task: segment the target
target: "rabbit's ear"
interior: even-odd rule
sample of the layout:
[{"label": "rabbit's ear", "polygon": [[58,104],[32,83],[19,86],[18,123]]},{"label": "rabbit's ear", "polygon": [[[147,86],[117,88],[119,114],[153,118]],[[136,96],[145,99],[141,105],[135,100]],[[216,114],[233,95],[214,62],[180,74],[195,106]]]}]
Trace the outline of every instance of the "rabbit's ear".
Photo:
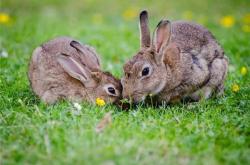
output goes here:
[{"label": "rabbit's ear", "polygon": [[178,67],[178,65],[180,62],[180,49],[174,44],[169,44],[165,50],[163,52],[163,59],[162,59],[164,64],[169,66],[172,69],[176,69],[174,68]]},{"label": "rabbit's ear", "polygon": [[157,52],[158,52],[162,51],[165,46],[167,46],[168,43],[170,39],[171,33],[171,25],[170,21],[166,20],[163,20],[159,22],[154,32],[153,39],[153,46]]},{"label": "rabbit's ear", "polygon": [[91,75],[93,79],[97,82],[100,82],[102,78],[102,73],[98,71],[94,71],[96,72],[91,72]]},{"label": "rabbit's ear", "polygon": [[81,81],[83,83],[87,82],[89,79],[90,71],[86,68],[84,67],[76,61],[71,57],[67,55],[63,54],[60,54],[57,58],[58,63],[62,66],[63,69],[72,77],[76,79]]},{"label": "rabbit's ear", "polygon": [[148,14],[146,10],[145,10],[141,12],[139,18],[140,19],[139,22],[140,36],[140,40],[141,48],[144,49],[142,48],[146,48],[150,47],[150,31],[148,25]]},{"label": "rabbit's ear", "polygon": [[88,67],[92,69],[100,69],[100,61],[95,52],[93,52],[90,48],[86,46],[86,47],[84,46],[78,42],[73,40],[73,41],[70,42],[70,46],[71,46],[77,50],[77,51],[81,52],[83,58],[80,58],[83,63]]}]

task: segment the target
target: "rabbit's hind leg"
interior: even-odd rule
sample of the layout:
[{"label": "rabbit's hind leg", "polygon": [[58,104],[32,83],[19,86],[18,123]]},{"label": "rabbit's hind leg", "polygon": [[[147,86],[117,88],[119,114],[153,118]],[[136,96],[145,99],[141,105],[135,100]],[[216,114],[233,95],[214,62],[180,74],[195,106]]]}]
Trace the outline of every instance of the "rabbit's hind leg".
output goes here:
[{"label": "rabbit's hind leg", "polygon": [[58,96],[54,94],[53,93],[53,92],[49,90],[45,92],[44,92],[41,98],[44,102],[48,104],[52,104],[56,102],[58,100]]},{"label": "rabbit's hind leg", "polygon": [[207,85],[203,87],[197,91],[193,93],[189,96],[191,99],[191,100],[196,101],[200,101],[202,99],[207,99],[211,97],[213,90],[213,88],[209,86],[208,87]]},{"label": "rabbit's hind leg", "polygon": [[224,91],[224,82],[227,74],[228,66],[228,59],[225,57],[221,58],[218,58],[214,59],[212,63],[211,62],[210,71],[210,79],[207,85],[213,87],[214,89],[214,93],[216,96],[220,96],[223,95]]},{"label": "rabbit's hind leg", "polygon": [[218,58],[214,59],[212,63],[210,64],[209,69],[210,73],[210,77],[208,83],[200,89],[190,95],[191,99],[195,101],[198,101],[202,99],[207,99],[211,97],[213,93],[217,96],[219,96],[223,95],[224,91],[224,82],[226,77],[228,65],[228,59],[224,57],[225,58]]}]

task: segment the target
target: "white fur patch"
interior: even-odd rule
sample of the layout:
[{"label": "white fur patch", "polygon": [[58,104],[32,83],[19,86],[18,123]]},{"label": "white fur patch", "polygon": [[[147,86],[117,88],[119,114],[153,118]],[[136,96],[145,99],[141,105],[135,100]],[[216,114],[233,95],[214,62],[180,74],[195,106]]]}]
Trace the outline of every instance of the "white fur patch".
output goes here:
[{"label": "white fur patch", "polygon": [[142,99],[140,100],[144,101],[146,97],[147,96],[142,96]]},{"label": "white fur patch", "polygon": [[166,84],[165,82],[161,81],[161,82],[158,86],[152,93],[152,94],[156,95],[157,94],[163,90]]}]

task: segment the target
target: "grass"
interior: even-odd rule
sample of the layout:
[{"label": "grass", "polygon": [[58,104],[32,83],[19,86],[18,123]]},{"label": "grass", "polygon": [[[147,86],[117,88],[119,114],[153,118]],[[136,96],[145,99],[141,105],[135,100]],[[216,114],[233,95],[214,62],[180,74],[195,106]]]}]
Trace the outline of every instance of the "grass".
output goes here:
[{"label": "grass", "polygon": [[[53,1],[47,0],[42,1],[28,0],[19,1],[11,0],[0,0],[0,12],[10,13],[11,21],[6,25],[0,24],[0,52],[8,52],[8,58],[0,57],[0,164],[137,164],[250,164],[250,81],[249,72],[244,76],[240,74],[240,68],[244,66],[249,70],[250,58],[250,33],[242,31],[242,19],[246,13],[250,13],[250,4],[247,0],[233,1],[224,0],[219,3],[213,0],[201,1],[190,0],[188,4],[185,0],[164,2],[157,1],[112,1],[108,0],[104,2],[92,1],[75,1],[57,0]],[[128,112],[124,112],[114,106],[110,105],[101,108],[93,105],[82,103],[82,110],[77,115],[72,109],[72,105],[68,102],[61,102],[51,106],[46,106],[35,97],[30,88],[27,77],[27,67],[33,49],[41,43],[59,35],[67,35],[94,46],[101,55],[103,68],[111,72],[118,77],[122,77],[122,64],[136,52],[139,47],[137,20],[133,14],[146,7],[150,13],[150,22],[152,30],[161,17],[167,16],[171,19],[190,19],[202,24],[212,31],[225,50],[230,60],[229,74],[226,83],[225,96],[195,103],[176,104],[157,108],[140,106]],[[95,132],[95,127],[107,111],[112,111],[112,123],[100,135]],[[230,28],[225,28],[219,24],[219,20],[225,15],[232,15],[235,19],[235,25]],[[237,92],[232,92],[232,84],[237,84],[241,89]]]}]

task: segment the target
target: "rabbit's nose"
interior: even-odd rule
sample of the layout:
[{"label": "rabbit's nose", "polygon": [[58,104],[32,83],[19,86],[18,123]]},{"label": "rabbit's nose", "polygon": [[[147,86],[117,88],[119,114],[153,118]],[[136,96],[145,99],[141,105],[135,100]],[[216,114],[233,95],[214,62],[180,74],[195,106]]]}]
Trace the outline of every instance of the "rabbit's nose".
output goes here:
[{"label": "rabbit's nose", "polygon": [[124,89],[122,94],[123,98],[124,99],[128,100],[130,103],[133,99],[133,89],[127,88],[125,89]]}]

